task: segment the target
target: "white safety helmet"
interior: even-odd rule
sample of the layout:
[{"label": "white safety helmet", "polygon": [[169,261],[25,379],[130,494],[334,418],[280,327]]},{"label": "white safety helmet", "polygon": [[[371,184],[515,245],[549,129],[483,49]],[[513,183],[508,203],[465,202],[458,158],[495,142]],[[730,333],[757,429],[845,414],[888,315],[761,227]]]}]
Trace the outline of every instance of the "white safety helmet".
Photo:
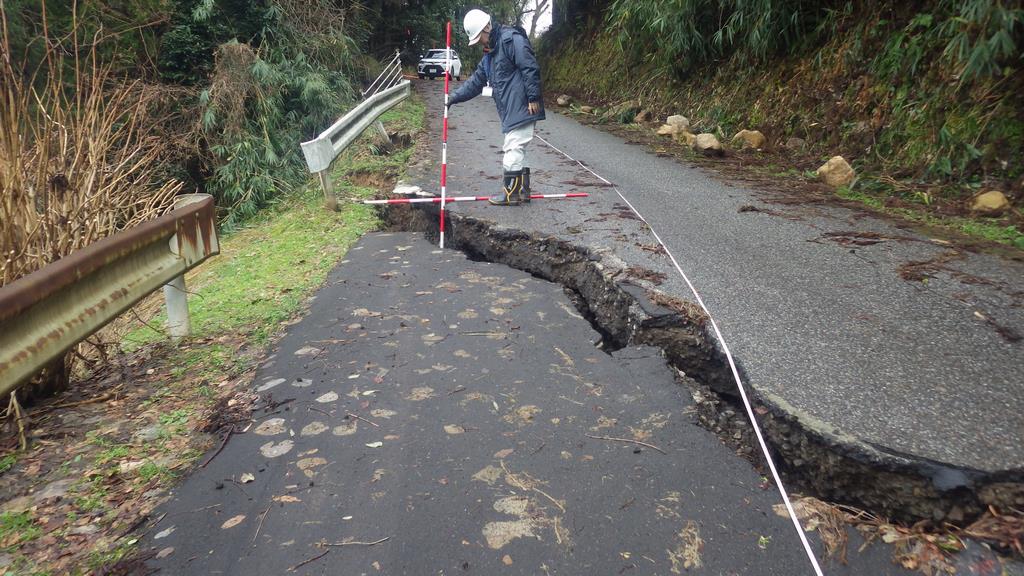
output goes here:
[{"label": "white safety helmet", "polygon": [[489,15],[481,10],[477,9],[472,9],[464,16],[464,28],[469,40],[469,45],[477,44],[480,39],[481,34],[490,23],[491,19]]}]

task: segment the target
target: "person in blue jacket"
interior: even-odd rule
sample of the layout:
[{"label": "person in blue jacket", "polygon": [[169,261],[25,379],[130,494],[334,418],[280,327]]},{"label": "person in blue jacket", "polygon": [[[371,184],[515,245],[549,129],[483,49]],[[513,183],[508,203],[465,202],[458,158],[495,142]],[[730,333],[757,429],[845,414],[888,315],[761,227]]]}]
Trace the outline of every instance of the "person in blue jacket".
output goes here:
[{"label": "person in blue jacket", "polygon": [[521,27],[502,25],[492,21],[490,16],[481,10],[469,10],[464,19],[464,26],[470,45],[481,44],[485,55],[470,78],[449,99],[449,106],[469,100],[481,94],[486,86],[490,86],[501,122],[504,137],[503,152],[504,183],[502,193],[490,197],[490,204],[508,206],[530,201],[530,168],[525,166],[525,148],[533,139],[536,122],[545,119],[539,66],[525,31]]}]

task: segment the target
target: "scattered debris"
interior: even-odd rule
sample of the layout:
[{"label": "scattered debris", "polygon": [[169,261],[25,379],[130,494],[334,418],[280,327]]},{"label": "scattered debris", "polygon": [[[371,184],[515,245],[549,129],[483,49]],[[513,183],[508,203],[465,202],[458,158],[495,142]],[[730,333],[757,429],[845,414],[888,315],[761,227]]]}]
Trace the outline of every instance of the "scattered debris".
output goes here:
[{"label": "scattered debris", "polygon": [[378,540],[370,542],[352,541],[345,541],[333,543],[322,542],[317,544],[317,546],[326,547],[360,546],[374,546],[390,540],[392,536],[388,536]]},{"label": "scattered debris", "polygon": [[653,449],[663,454],[667,454],[668,453],[656,446],[641,441],[630,439],[591,435],[592,434],[586,434],[587,437],[601,440],[635,444]]},{"label": "scattered debris", "polygon": [[637,265],[633,265],[626,269],[626,274],[631,277],[648,281],[655,285],[659,286],[667,279],[667,275],[661,272],[657,272]]},{"label": "scattered debris", "polygon": [[[367,423],[375,427],[380,427],[378,424],[367,419],[352,413],[347,413],[345,418],[353,418]],[[387,416],[383,416],[384,418],[389,417]]]},{"label": "scattered debris", "polygon": [[293,566],[288,569],[289,572],[295,572],[300,568],[317,560],[327,555],[330,551],[332,550],[328,549],[323,552],[319,554],[301,562]]},{"label": "scattered debris", "polygon": [[703,567],[701,554],[703,550],[704,542],[700,535],[699,529],[695,522],[689,520],[684,527],[677,535],[679,542],[674,550],[666,550],[671,566],[670,571],[674,574],[681,574],[683,570]]}]

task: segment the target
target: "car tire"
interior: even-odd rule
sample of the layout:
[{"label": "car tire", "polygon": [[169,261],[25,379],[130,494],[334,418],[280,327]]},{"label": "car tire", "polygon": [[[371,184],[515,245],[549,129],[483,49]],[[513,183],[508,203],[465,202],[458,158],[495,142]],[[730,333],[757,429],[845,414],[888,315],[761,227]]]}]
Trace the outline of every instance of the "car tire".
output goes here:
[{"label": "car tire", "polygon": [[456,75],[455,77],[456,81],[461,81],[461,77],[460,75]]},{"label": "car tire", "polygon": [[418,76],[421,80],[425,78],[426,77],[422,74],[419,74]]}]

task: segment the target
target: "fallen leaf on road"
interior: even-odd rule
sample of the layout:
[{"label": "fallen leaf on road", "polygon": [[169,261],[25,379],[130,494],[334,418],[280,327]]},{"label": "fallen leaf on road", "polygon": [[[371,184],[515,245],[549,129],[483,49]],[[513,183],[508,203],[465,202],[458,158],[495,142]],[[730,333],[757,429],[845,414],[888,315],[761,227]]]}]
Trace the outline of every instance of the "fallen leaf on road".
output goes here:
[{"label": "fallen leaf on road", "polygon": [[464,428],[458,425],[445,425],[444,428],[445,432],[451,435],[455,435],[462,434],[466,431]]},{"label": "fallen leaf on road", "polygon": [[513,562],[512,558],[508,555],[504,555],[502,559],[503,565],[504,563],[506,566],[510,566],[514,563]]},{"label": "fallen leaf on road", "polygon": [[445,337],[436,335],[435,333],[430,333],[421,337],[425,345],[431,346],[445,339]]},{"label": "fallen leaf on road", "polygon": [[497,452],[493,455],[493,458],[498,459],[503,459],[507,457],[514,452],[514,448],[507,448],[509,449],[504,449]]},{"label": "fallen leaf on road", "polygon": [[361,392],[362,396],[369,396],[373,395],[379,391],[377,390],[366,390],[368,391]]},{"label": "fallen leaf on road", "polygon": [[296,465],[307,477],[312,478],[316,476],[316,468],[327,464],[326,459],[319,457],[315,457],[313,458],[307,458],[298,461]]},{"label": "fallen leaf on road", "polygon": [[287,453],[292,449],[294,445],[292,440],[285,440],[279,443],[268,442],[260,447],[261,454],[268,458],[273,458],[278,457]]},{"label": "fallen leaf on road", "polygon": [[537,413],[541,412],[541,409],[533,405],[525,405],[514,410],[513,413],[507,415],[503,418],[506,422],[514,424],[518,422],[521,425],[532,421]]},{"label": "fallen leaf on road", "polygon": [[156,555],[156,559],[161,559],[165,558],[174,552],[174,547],[168,547],[161,550]]},{"label": "fallen leaf on road", "polygon": [[268,436],[280,434],[285,431],[285,420],[282,418],[271,418],[258,425],[254,431],[255,434],[263,436]]},{"label": "fallen leaf on road", "polygon": [[412,401],[422,401],[434,397],[435,393],[434,389],[429,387],[418,387],[411,390],[405,399]]},{"label": "fallen leaf on road", "polygon": [[301,436],[315,436],[320,434],[329,429],[327,425],[317,421],[314,421],[303,428],[300,433]]},{"label": "fallen leaf on road", "polygon": [[224,522],[221,527],[223,529],[229,529],[234,527],[241,523],[246,517],[245,515],[238,515],[231,518]]},{"label": "fallen leaf on road", "polygon": [[318,348],[308,346],[298,349],[293,355],[300,356],[315,355],[320,353],[323,351]]},{"label": "fallen leaf on road", "polygon": [[489,485],[493,485],[502,474],[502,470],[495,466],[489,465],[472,476],[473,480],[484,482]]},{"label": "fallen leaf on road", "polygon": [[243,473],[240,477],[240,482],[244,484],[249,483],[254,481],[255,479],[254,475],[250,473]]},{"label": "fallen leaf on road", "polygon": [[365,444],[366,447],[371,448],[379,448],[383,446],[383,442],[377,441],[378,442],[374,442]]},{"label": "fallen leaf on road", "polygon": [[263,384],[256,388],[256,392],[262,392],[268,390],[281,384],[287,381],[283,378],[278,378],[269,381]]},{"label": "fallen leaf on road", "polygon": [[339,397],[337,393],[332,391],[325,394],[317,398],[315,402],[322,403],[327,403],[332,402],[338,400]]},{"label": "fallen leaf on road", "polygon": [[299,498],[289,495],[283,495],[281,496],[274,496],[272,499],[273,501],[281,503],[293,503],[302,502]]},{"label": "fallen leaf on road", "polygon": [[332,430],[332,434],[336,436],[346,436],[351,435],[356,433],[358,428],[358,421],[352,420],[336,427]]}]

